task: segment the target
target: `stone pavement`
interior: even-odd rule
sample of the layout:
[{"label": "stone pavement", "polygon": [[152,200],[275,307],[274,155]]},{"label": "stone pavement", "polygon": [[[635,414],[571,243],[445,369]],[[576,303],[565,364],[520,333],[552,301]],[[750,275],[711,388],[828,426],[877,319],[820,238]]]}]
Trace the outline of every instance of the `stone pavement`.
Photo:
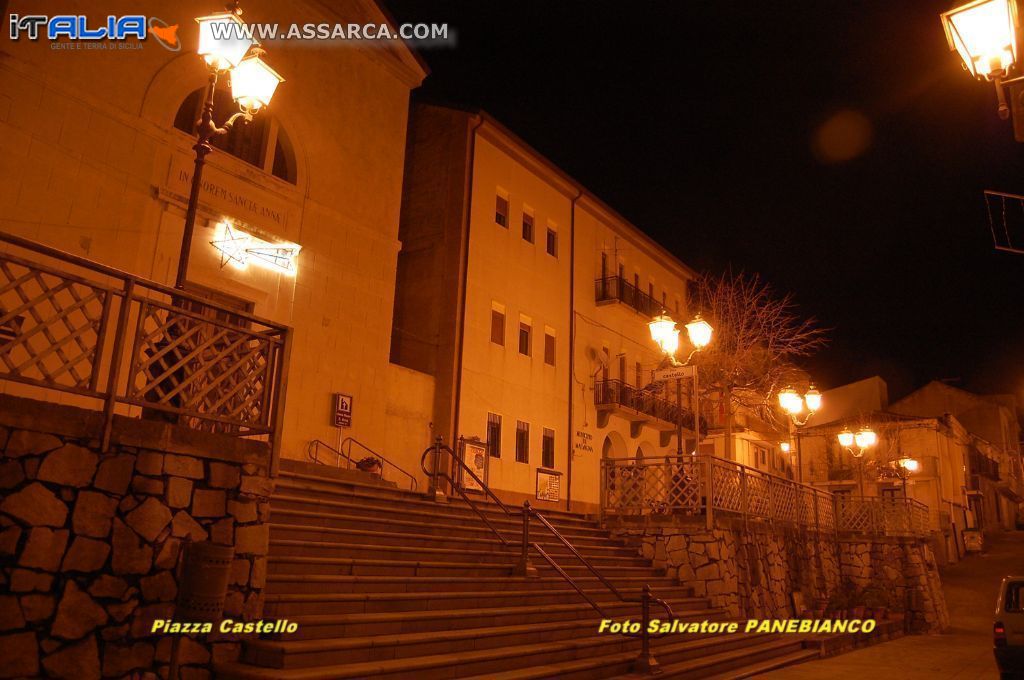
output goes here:
[{"label": "stone pavement", "polygon": [[957,680],[995,680],[998,675],[992,652],[992,624],[998,585],[1002,577],[1010,573],[1024,573],[1024,530],[993,536],[988,542],[986,553],[968,558],[942,572],[943,588],[952,623],[949,631],[941,635],[912,635],[868,648],[758,676],[775,680],[797,680],[826,678],[853,679],[898,677],[902,679]]}]

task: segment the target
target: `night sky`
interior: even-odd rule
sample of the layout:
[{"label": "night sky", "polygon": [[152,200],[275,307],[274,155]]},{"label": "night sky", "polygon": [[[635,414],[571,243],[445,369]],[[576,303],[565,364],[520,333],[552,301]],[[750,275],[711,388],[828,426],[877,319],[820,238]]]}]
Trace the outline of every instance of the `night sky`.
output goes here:
[{"label": "night sky", "polygon": [[1018,312],[1024,299],[1024,256],[994,251],[982,189],[1024,193],[1024,146],[1014,141],[1010,123],[998,119],[993,86],[971,81],[947,47],[938,15],[950,2],[615,2],[570,0],[519,2],[388,0],[387,5],[399,21],[447,22],[458,32],[458,47],[421,50],[432,71],[418,95],[485,109],[693,267],[703,271],[741,270],[761,273],[780,292],[793,292],[802,312],[832,329],[832,345],[807,364],[822,388],[877,374],[887,379],[893,399],[936,377],[981,392],[1011,392],[1024,401],[1024,320]]}]

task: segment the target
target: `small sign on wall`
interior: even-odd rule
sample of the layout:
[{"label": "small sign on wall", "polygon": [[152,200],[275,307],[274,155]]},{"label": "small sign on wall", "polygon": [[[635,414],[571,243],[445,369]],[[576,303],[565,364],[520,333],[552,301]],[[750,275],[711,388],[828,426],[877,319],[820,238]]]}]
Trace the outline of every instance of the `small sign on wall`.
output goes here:
[{"label": "small sign on wall", "polygon": [[536,499],[546,501],[556,502],[560,500],[560,487],[561,473],[556,471],[537,469],[536,486]]},{"label": "small sign on wall", "polygon": [[[475,439],[462,439],[462,446],[461,457],[463,461],[478,479],[486,483],[487,450],[485,442]],[[459,466],[459,478],[460,486],[467,491],[483,493],[483,486],[472,476]]]},{"label": "small sign on wall", "polygon": [[584,430],[577,430],[575,439],[574,448],[576,454],[580,455],[593,453],[593,435]]},{"label": "small sign on wall", "polygon": [[352,415],[353,397],[350,395],[336,392],[333,396],[333,406],[332,423],[334,427],[345,428],[351,427],[352,421]]}]

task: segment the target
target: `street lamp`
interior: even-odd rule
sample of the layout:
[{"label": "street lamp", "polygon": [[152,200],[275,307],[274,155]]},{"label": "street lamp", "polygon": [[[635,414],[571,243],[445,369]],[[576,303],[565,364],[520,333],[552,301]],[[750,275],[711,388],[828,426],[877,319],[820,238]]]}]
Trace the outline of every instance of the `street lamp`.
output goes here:
[{"label": "street lamp", "polygon": [[862,427],[855,434],[847,428],[837,434],[837,439],[840,445],[850,453],[858,462],[859,483],[858,484],[860,496],[864,496],[863,482],[864,472],[864,466],[863,457],[867,450],[875,446],[878,440],[876,433],[870,427]]},{"label": "street lamp", "polygon": [[[779,390],[777,397],[779,405],[788,416],[791,422],[790,433],[795,434],[798,481],[802,483],[802,456],[800,435],[798,429],[806,424],[813,415],[821,408],[823,401],[821,394],[812,383],[802,397],[791,385]],[[807,416],[801,420],[799,416],[806,408]]]},{"label": "street lamp", "polygon": [[[197,54],[203,58],[209,70],[208,84],[201,117],[197,124],[197,142],[193,147],[196,153],[194,169],[185,220],[175,284],[176,288],[183,289],[185,285],[195,225],[202,174],[206,156],[212,151],[211,141],[214,137],[227,134],[239,120],[248,123],[259,109],[269,104],[278,85],[284,79],[263,61],[262,53],[253,40],[245,36],[238,6],[230,6],[229,11],[195,19],[200,26]],[[218,78],[221,73],[230,75],[232,95],[240,110],[233,114],[220,128],[213,121],[214,99]]]},{"label": "street lamp", "polygon": [[700,434],[700,417],[697,367],[689,365],[693,356],[710,344],[713,333],[713,327],[698,315],[686,326],[689,341],[694,348],[685,362],[680,363],[674,356],[679,347],[679,331],[675,322],[663,308],[660,313],[648,324],[652,338],[664,354],[661,370],[669,371],[676,380],[677,419],[677,456],[682,457],[683,453],[682,414],[682,385],[683,371],[679,370],[685,367],[690,368],[693,379],[694,430],[696,445],[699,450]]},{"label": "street lamp", "polygon": [[974,78],[994,82],[999,102],[999,116],[1004,119],[1009,118],[1009,109],[1005,101],[1004,87],[1021,81],[1021,78],[1006,79],[1017,60],[1017,32],[1019,25],[1015,0],[974,0],[940,15],[950,49],[959,53],[964,67]]},{"label": "street lamp", "polygon": [[903,488],[903,497],[907,498],[907,478],[912,474],[919,470],[919,462],[913,458],[904,456],[896,461],[896,470],[897,476],[901,479]]}]

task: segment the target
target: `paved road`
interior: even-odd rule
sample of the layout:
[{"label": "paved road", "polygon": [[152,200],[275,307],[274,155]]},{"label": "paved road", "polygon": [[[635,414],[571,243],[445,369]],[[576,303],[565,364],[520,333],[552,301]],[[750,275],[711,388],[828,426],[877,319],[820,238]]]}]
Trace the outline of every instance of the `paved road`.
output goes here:
[{"label": "paved road", "polygon": [[911,635],[889,642],[829,658],[758,676],[775,680],[806,680],[822,678],[855,679],[897,677],[903,679],[958,680],[994,680],[999,677],[992,653],[991,629],[998,585],[1002,577],[1010,573],[1024,573],[1024,530],[995,536],[989,543],[985,554],[970,557],[945,570],[942,575],[943,588],[951,617],[951,630],[941,635]]}]

